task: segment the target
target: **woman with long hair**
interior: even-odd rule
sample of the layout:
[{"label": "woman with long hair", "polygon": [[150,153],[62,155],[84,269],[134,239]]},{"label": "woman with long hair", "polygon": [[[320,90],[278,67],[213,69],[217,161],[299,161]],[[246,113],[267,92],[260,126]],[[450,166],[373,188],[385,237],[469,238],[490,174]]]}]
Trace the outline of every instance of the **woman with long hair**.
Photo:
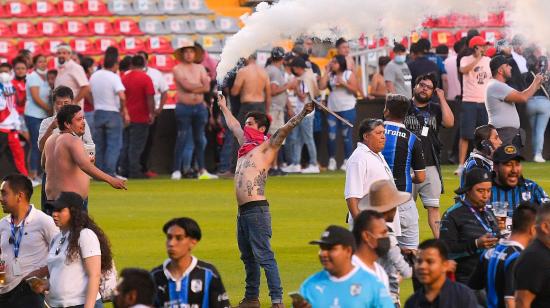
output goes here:
[{"label": "woman with long hair", "polygon": [[109,242],[105,234],[88,215],[83,206],[84,201],[81,196],[73,192],[62,192],[56,201],[52,204],[54,221],[61,231],[51,242],[48,258],[49,281],[33,284],[33,289],[37,292],[43,292],[48,289],[47,302],[52,307],[72,307],[97,308],[103,307],[99,290],[101,276],[107,274],[112,268],[112,255]]}]

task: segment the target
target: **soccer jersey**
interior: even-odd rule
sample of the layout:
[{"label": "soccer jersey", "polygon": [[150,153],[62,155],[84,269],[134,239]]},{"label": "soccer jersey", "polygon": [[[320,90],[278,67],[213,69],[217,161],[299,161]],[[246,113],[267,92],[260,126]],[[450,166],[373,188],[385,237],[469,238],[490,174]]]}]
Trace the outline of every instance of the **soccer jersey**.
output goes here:
[{"label": "soccer jersey", "polygon": [[384,123],[386,142],[382,153],[392,172],[394,177],[394,181],[398,190],[411,193],[413,185],[411,173],[411,169],[415,171],[425,170],[425,165],[421,142],[417,136],[405,128],[404,124],[388,121]]},{"label": "soccer jersey", "polygon": [[[491,204],[495,202],[507,202],[512,210],[514,210],[523,202],[528,202],[540,205],[550,200],[543,188],[533,181],[528,179],[520,178],[518,185],[512,188],[500,186],[494,180],[491,193]],[[507,212],[511,213],[514,211],[509,211]]]},{"label": "soccer jersey", "polygon": [[383,307],[391,308],[395,307],[391,298],[388,292],[381,282],[373,275],[363,270],[356,266],[352,271],[343,277],[339,278],[334,277],[324,270],[313,275],[306,280],[302,285],[300,289],[300,293],[305,299],[309,303],[314,307],[347,308],[365,308],[369,307],[376,308]]},{"label": "soccer jersey", "polygon": [[484,169],[490,172],[494,171],[493,170],[493,164],[492,160],[478,153],[475,149],[469,156],[465,162],[463,171],[460,178],[460,187],[462,188],[464,184],[465,179],[465,175],[470,171],[475,168],[479,168]]}]

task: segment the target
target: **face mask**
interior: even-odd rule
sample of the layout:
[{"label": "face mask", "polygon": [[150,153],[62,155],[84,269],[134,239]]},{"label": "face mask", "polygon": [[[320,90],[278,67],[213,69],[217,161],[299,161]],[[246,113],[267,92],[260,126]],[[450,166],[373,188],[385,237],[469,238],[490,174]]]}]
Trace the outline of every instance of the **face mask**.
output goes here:
[{"label": "face mask", "polygon": [[37,69],[36,68],[36,72],[41,75],[45,75],[47,74],[47,70]]},{"label": "face mask", "polygon": [[377,238],[377,246],[375,249],[375,251],[379,258],[380,257],[384,257],[388,252],[390,248],[390,238],[388,237]]},{"label": "face mask", "polygon": [[401,64],[405,62],[406,60],[406,55],[395,55],[394,60],[396,63]]},{"label": "face mask", "polygon": [[9,83],[11,79],[11,78],[10,74],[6,72],[2,72],[1,74],[0,72],[0,82],[3,83]]}]

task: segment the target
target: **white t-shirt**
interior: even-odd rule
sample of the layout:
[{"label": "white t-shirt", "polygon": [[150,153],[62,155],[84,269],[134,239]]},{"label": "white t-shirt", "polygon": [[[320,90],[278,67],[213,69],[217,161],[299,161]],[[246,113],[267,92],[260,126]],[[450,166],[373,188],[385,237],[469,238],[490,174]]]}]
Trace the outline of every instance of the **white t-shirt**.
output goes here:
[{"label": "white t-shirt", "polygon": [[120,112],[120,100],[118,93],[125,90],[125,88],[122,83],[120,76],[111,71],[105,69],[101,69],[93,74],[90,79],[90,86],[94,102],[94,109],[97,110]]},{"label": "white t-shirt", "polygon": [[[485,101],[485,94],[488,83],[492,76],[490,68],[490,58],[484,55],[475,66],[475,67],[466,74],[462,74],[463,80],[463,101],[467,102],[484,103]],[[463,68],[477,60],[473,55],[462,57],[460,63],[460,67]]]},{"label": "white t-shirt", "polygon": [[[353,93],[349,92],[346,87],[340,86],[336,86],[336,75],[331,75],[329,82],[331,87],[331,91],[328,98],[328,108],[335,112],[340,112],[350,110],[355,108],[356,103],[356,99]],[[352,75],[352,71],[346,70],[342,75],[342,79],[346,82],[348,82]]]},{"label": "white t-shirt", "polygon": [[520,118],[514,103],[505,101],[505,99],[514,89],[506,84],[495,79],[492,79],[489,83],[486,92],[486,107],[488,115],[489,123],[497,128],[508,127],[520,128]]},{"label": "white t-shirt", "polygon": [[[83,259],[94,256],[101,256],[100,244],[97,235],[91,230],[86,228],[81,230],[79,239],[79,243],[82,259],[78,258],[72,262],[67,264],[67,251],[69,239],[69,232],[65,235],[65,239],[62,244],[59,252],[56,256],[56,252],[64,236],[61,232],[53,239],[47,259],[47,263],[50,276],[49,280],[50,286],[49,293],[47,297],[47,301],[50,306],[61,307],[83,305],[86,301],[86,297],[88,278],[84,266]],[[99,291],[95,299],[101,299]]]},{"label": "white t-shirt", "polygon": [[[5,261],[6,269],[6,284],[0,287],[0,294],[4,294],[15,288],[22,280],[26,276],[31,272],[47,265],[46,260],[50,243],[55,236],[59,233],[59,229],[55,225],[52,218],[41,211],[36,209],[31,204],[31,210],[27,218],[24,220],[25,224],[22,231],[23,235],[20,242],[19,251],[17,261],[15,258],[14,249],[14,245],[8,242],[11,236],[11,215],[6,216],[0,220],[0,239],[1,259]],[[19,267],[19,273],[15,273],[15,267]],[[17,227],[21,228],[23,222],[22,220]],[[17,237],[19,240],[19,231]]]},{"label": "white t-shirt", "polygon": [[357,266],[371,274],[377,277],[378,279],[386,288],[389,292],[389,279],[387,274],[382,266],[376,262],[374,262],[375,270],[373,270],[364,263],[360,258],[353,254],[352,259],[352,263]]},{"label": "white t-shirt", "polygon": [[160,104],[161,94],[168,91],[169,88],[167,84],[165,79],[160,71],[154,68],[148,67],[146,69],[146,73],[152,80],[155,91],[154,99],[155,103],[155,109],[159,108]]}]

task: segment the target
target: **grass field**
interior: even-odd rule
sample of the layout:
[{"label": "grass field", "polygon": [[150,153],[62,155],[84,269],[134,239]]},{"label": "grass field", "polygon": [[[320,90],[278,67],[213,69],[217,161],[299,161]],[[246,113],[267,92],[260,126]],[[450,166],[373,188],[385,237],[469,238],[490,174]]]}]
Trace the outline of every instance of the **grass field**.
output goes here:
[{"label": "grass field", "polygon": [[[102,183],[92,182],[89,207],[91,214],[108,235],[111,241],[118,270],[127,267],[138,267],[150,269],[160,264],[166,257],[162,225],[172,217],[188,216],[197,220],[203,232],[203,238],[194,251],[197,257],[215,265],[220,272],[233,305],[238,304],[244,293],[244,269],[240,260],[236,239],[236,214],[237,210],[232,181],[228,180],[203,181],[191,180],[173,181],[168,179],[137,180],[128,182],[128,191],[117,191]],[[318,238],[324,228],[330,224],[345,225],[344,219],[347,211],[343,195],[345,175],[340,172],[315,175],[298,175],[269,178],[266,193],[271,205],[273,232],[272,244],[281,273],[286,303],[290,303],[287,293],[298,289],[304,279],[321,268],[317,256],[318,248],[307,244],[310,240]],[[542,185],[546,191],[550,191],[550,165],[528,164],[524,168],[524,174]],[[454,190],[457,186],[458,178],[452,174],[454,168],[448,166],[443,169],[446,192],[442,199],[442,212],[451,205]],[[424,209],[419,206],[421,239],[431,238],[431,234]],[[261,296],[262,306],[270,304],[265,278],[262,274]],[[413,292],[409,280],[402,284],[402,301]],[[33,196],[33,202],[38,203],[39,193]]]}]

